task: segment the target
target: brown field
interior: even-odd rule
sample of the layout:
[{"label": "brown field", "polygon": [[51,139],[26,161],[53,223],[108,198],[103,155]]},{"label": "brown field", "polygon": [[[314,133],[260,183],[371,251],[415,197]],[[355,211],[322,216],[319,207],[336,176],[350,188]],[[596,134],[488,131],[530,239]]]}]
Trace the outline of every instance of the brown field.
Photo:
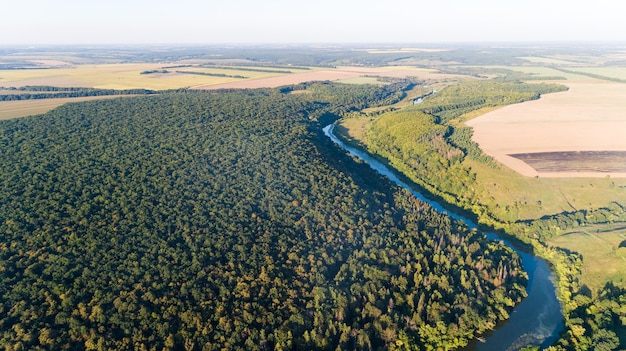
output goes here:
[{"label": "brown field", "polygon": [[556,177],[626,177],[626,172],[592,172],[584,171],[544,172],[536,170],[524,162],[508,155],[545,152],[592,151],[626,151],[626,99],[626,84],[600,82],[602,81],[568,81],[563,83],[570,87],[570,91],[544,95],[541,99],[504,107],[486,114],[465,123],[474,128],[474,139],[485,152],[516,171],[527,176]]},{"label": "brown field", "polygon": [[611,173],[626,173],[626,152],[622,151],[567,151],[565,152],[544,152],[534,153],[512,154],[510,156],[521,160],[529,165],[539,173],[579,172],[595,172],[608,174]]},{"label": "brown field", "polygon": [[12,119],[45,113],[55,108],[67,103],[115,98],[135,96],[137,95],[118,95],[116,96],[98,96],[74,98],[34,99],[36,100],[4,101],[0,102],[0,120]]}]

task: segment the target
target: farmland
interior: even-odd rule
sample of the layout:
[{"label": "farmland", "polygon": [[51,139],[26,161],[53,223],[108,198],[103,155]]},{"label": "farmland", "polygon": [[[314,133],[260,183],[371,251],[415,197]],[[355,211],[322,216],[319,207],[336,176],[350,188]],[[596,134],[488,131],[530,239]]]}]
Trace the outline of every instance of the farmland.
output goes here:
[{"label": "farmland", "polygon": [[[242,80],[237,78],[203,75],[185,74],[173,72],[166,74],[140,74],[143,72],[155,70],[163,70],[166,65],[160,64],[145,64],[140,64],[77,65],[70,68],[30,69],[1,71],[0,86],[15,87],[41,85],[90,87],[108,89],[124,89],[143,88],[157,90],[162,90],[221,84]],[[247,77],[246,79],[256,79],[280,75],[282,73],[260,72],[202,68],[194,68],[193,71],[227,75],[239,75]],[[192,71],[188,68],[179,68],[180,71]]]},{"label": "farmland", "polygon": [[626,128],[626,101],[622,98],[626,92],[626,84],[601,82],[597,80],[590,82],[568,81],[563,82],[569,87],[569,91],[542,96],[541,99],[520,104],[510,105],[486,114],[467,122],[474,130],[474,139],[485,152],[504,164],[526,176],[555,177],[569,177],[582,176],[603,177],[608,175],[612,177],[625,177],[624,172],[550,172],[538,171],[509,155],[513,154],[548,152],[585,151],[626,151],[626,141],[622,134]]},{"label": "farmland", "polygon": [[565,172],[569,174],[574,173],[591,174],[596,173],[616,176],[617,175],[626,174],[626,152],[620,151],[560,151],[558,152],[540,152],[534,153],[512,154],[510,156],[521,160],[529,165],[539,173],[546,174]]}]

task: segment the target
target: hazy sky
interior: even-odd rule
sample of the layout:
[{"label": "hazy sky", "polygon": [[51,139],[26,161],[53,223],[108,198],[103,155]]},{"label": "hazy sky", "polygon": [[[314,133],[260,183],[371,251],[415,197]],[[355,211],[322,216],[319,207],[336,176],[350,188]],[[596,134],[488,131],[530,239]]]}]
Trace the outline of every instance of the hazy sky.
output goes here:
[{"label": "hazy sky", "polygon": [[343,43],[470,42],[493,41],[508,42],[573,41],[626,41],[625,0],[525,0],[519,1],[497,0],[359,0],[312,0],[304,2],[293,0],[175,0],[0,0],[0,45],[77,44],[238,43]]}]

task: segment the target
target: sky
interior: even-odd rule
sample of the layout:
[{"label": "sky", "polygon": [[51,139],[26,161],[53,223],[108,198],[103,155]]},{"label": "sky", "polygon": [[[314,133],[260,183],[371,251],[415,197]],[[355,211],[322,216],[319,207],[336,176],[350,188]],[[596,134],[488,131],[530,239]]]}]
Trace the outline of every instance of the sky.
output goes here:
[{"label": "sky", "polygon": [[304,2],[296,0],[92,0],[0,0],[0,45],[83,44],[235,44],[304,43],[418,43],[533,42],[576,41],[595,42],[626,41],[626,24],[623,0],[528,0],[518,1],[496,0],[358,0],[317,0]]}]

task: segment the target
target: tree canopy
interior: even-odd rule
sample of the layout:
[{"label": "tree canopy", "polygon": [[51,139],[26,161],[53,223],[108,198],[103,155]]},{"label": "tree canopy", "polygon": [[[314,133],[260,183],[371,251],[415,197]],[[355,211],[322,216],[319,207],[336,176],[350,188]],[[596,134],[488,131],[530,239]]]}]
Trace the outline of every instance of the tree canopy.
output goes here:
[{"label": "tree canopy", "polygon": [[511,250],[437,212],[338,150],[322,133],[318,120],[327,120],[332,113],[392,99],[396,92],[386,88],[316,84],[297,87],[311,92],[301,95],[277,90],[201,93],[186,92],[69,104],[40,116],[0,122],[0,345],[6,349],[145,350],[177,349],[194,350],[236,349],[244,350],[331,349],[448,349],[462,346],[477,334],[495,326],[524,295],[526,276],[521,270],[519,259]]}]

